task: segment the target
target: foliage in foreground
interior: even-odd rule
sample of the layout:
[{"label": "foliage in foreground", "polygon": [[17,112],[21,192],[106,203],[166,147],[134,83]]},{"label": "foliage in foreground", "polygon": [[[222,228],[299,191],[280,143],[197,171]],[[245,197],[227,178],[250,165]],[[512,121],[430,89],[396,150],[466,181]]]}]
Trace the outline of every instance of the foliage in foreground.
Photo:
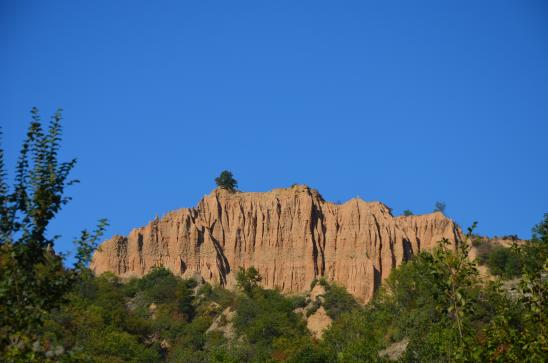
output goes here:
[{"label": "foliage in foreground", "polygon": [[[413,362],[542,362],[548,359],[548,347],[546,339],[548,214],[536,228],[532,241],[521,247],[516,247],[516,251],[522,258],[523,267],[520,283],[514,291],[505,290],[499,281],[486,282],[479,279],[476,264],[468,259],[469,244],[462,242],[457,250],[453,252],[447,242],[442,242],[438,249],[430,253],[424,252],[393,271],[373,301],[360,310],[355,310],[338,318],[327,332],[323,344],[326,350],[331,350],[339,361],[380,361],[379,351],[391,344],[406,341],[407,347],[400,361]],[[467,237],[472,237],[471,230]]]},{"label": "foliage in foreground", "polygon": [[[69,353],[64,361],[101,362],[343,362],[387,361],[379,352],[394,343],[407,341],[407,347],[399,359],[403,362],[542,362],[546,355],[546,281],[539,264],[525,272],[517,290],[510,294],[496,282],[485,283],[478,277],[475,264],[466,258],[468,247],[464,244],[455,252],[448,243],[443,243],[432,253],[422,253],[393,271],[371,303],[361,306],[352,301],[342,287],[320,280],[326,287],[325,308],[335,320],[319,342],[307,332],[303,316],[295,313],[296,308],[302,306],[302,298],[281,295],[277,290],[264,289],[259,285],[260,277],[254,269],[243,270],[239,279],[240,291],[232,291],[175,276],[165,269],[155,269],[142,278],[123,281],[109,273],[96,277],[89,275],[81,280],[66,296],[68,301],[50,312],[41,332],[43,341],[52,347],[60,347]],[[234,336],[224,336],[222,332],[207,330],[228,309],[235,311]],[[532,245],[521,252],[547,258],[541,247],[546,241],[546,235],[540,235]]]},{"label": "foliage in foreground", "polygon": [[41,328],[50,311],[60,307],[65,301],[66,294],[77,285],[89,261],[91,254],[107,225],[106,219],[101,220],[95,232],[91,233],[84,230],[76,241],[77,251],[75,268],[69,269],[63,266],[63,256],[54,252],[54,244],[58,236],[48,237],[48,227],[53,218],[70,199],[64,195],[65,188],[77,182],[68,178],[76,163],[74,159],[67,162],[62,162],[58,160],[61,137],[61,110],[55,113],[47,130],[42,127],[38,110],[33,108],[31,122],[16,165],[14,186],[8,185],[4,159],[4,151],[0,148],[0,353],[4,360],[21,361],[42,361],[65,353],[64,348],[47,346],[41,339]]}]

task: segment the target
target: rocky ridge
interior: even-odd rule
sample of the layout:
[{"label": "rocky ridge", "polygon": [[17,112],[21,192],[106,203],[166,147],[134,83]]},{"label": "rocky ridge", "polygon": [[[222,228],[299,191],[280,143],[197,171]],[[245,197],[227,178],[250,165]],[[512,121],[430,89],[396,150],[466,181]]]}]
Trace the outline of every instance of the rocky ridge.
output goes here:
[{"label": "rocky ridge", "polygon": [[134,229],[126,236],[116,236],[104,242],[92,258],[91,269],[98,274],[109,271],[122,277],[142,276],[156,266],[164,266],[179,276],[190,277],[199,274],[208,282],[233,288],[237,268],[255,266],[263,277],[263,286],[297,294],[306,291],[314,279],[323,276],[341,284],[360,301],[367,302],[383,279],[387,277],[391,270],[419,251],[432,249],[441,238],[448,238],[453,244],[460,239],[461,233],[457,225],[439,212],[423,215],[394,217],[387,206],[379,202],[366,202],[356,197],[342,204],[326,202],[317,191],[303,185],[295,185],[289,188],[273,190],[269,192],[231,192],[218,188],[202,199],[196,207],[176,210],[152,221],[147,226]]}]

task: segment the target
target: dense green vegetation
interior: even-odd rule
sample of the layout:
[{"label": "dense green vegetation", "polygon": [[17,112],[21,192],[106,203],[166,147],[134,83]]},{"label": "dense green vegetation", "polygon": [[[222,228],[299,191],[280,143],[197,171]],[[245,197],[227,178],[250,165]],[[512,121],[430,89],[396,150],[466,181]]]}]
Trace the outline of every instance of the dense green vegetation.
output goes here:
[{"label": "dense green vegetation", "polygon": [[[517,277],[516,287],[509,291],[499,280],[491,281],[480,278],[476,264],[469,257],[473,236],[471,228],[456,250],[444,239],[434,251],[421,253],[394,270],[367,306],[359,305],[344,288],[323,278],[314,282],[322,285],[326,291],[322,298],[309,303],[305,296],[286,296],[277,291],[261,287],[261,275],[255,268],[241,269],[236,274],[237,289],[232,291],[191,279],[183,279],[162,268],[154,269],[142,278],[124,281],[109,273],[95,277],[87,268],[91,254],[106,226],[103,219],[94,233],[83,232],[77,242],[76,265],[70,268],[63,266],[63,257],[53,251],[55,238],[47,238],[47,226],[67,200],[63,189],[71,183],[67,177],[75,162],[60,163],[57,159],[60,137],[60,113],[55,115],[47,132],[42,130],[37,111],[33,110],[33,120],[17,166],[15,187],[9,188],[6,182],[2,155],[0,151],[0,360],[8,362],[370,362],[397,359],[402,362],[542,362],[548,359],[547,323],[548,261],[548,213],[534,229],[531,241],[506,250],[490,249],[483,261],[502,278]],[[315,339],[308,331],[305,319],[321,306],[334,321],[321,340]],[[299,313],[307,305],[308,311]]]},{"label": "dense green vegetation", "polygon": [[541,235],[538,228],[542,228],[542,223],[534,228],[533,233],[533,240],[536,243],[528,243],[525,248],[521,248],[517,245],[518,239],[514,236],[510,236],[513,238],[502,238],[505,239],[514,239],[512,247],[505,247],[484,239],[478,238],[472,241],[472,245],[477,249],[477,261],[479,265],[484,265],[488,267],[490,273],[503,279],[511,279],[518,278],[526,267],[535,266],[536,269],[540,268],[538,260],[541,253],[536,246],[542,245],[538,236]]},{"label": "dense green vegetation", "polygon": [[486,263],[490,270],[494,275],[500,276],[507,279],[519,276],[521,271],[521,262],[518,253],[514,249],[502,247],[499,246],[494,248],[488,256]]},{"label": "dense green vegetation", "polygon": [[61,137],[61,110],[57,111],[53,116],[47,130],[42,127],[38,110],[34,107],[31,112],[32,119],[16,165],[14,185],[10,187],[7,181],[3,149],[0,149],[0,350],[3,360],[26,361],[42,361],[45,355],[61,355],[64,351],[63,347],[45,346],[41,329],[50,312],[62,306],[68,293],[79,285],[82,275],[88,275],[86,267],[91,255],[107,225],[107,220],[101,220],[95,232],[82,231],[80,238],[76,239],[76,262],[74,267],[69,269],[63,265],[63,256],[54,252],[54,242],[59,236],[49,237],[47,233],[48,226],[64,204],[71,199],[65,195],[65,188],[77,182],[68,178],[76,163],[74,159],[67,162],[62,162],[58,160]]},{"label": "dense green vegetation", "polygon": [[[323,286],[325,290],[325,294],[323,294],[324,301],[322,303],[318,300],[314,302],[312,310],[318,307],[322,304],[328,315],[333,319],[338,319],[342,313],[351,311],[358,309],[359,305],[350,293],[349,294],[343,286],[335,283],[329,283],[324,277],[313,281],[311,287],[312,289],[317,283]],[[313,311],[306,312],[310,315]]]},{"label": "dense green vegetation", "polygon": [[[294,311],[305,305],[303,297],[283,295],[275,290],[260,287],[260,275],[255,269],[241,270],[238,275],[238,289],[233,291],[173,276],[167,269],[155,269],[142,278],[124,282],[109,273],[96,277],[88,274],[68,296],[68,302],[50,313],[42,332],[49,345],[62,347],[73,360],[99,362],[152,362],[156,361],[183,362],[346,362],[385,361],[389,358],[379,356],[379,352],[394,343],[406,341],[406,349],[399,358],[401,362],[518,362],[539,362],[546,358],[546,282],[543,267],[530,265],[513,295],[504,290],[497,281],[485,282],[479,278],[475,264],[467,258],[469,247],[463,243],[456,253],[443,241],[437,250],[430,253],[424,252],[395,270],[369,304],[361,306],[340,286],[321,279],[315,282],[325,287],[323,306],[334,321],[320,342],[313,338],[306,328],[304,317]],[[545,233],[521,249],[521,253],[546,257]],[[207,331],[214,322],[221,326],[231,325],[234,333],[226,335],[220,330]],[[234,316],[229,319],[225,311],[234,311]],[[548,215],[542,225],[548,226]]]},{"label": "dense green vegetation", "polygon": [[[302,297],[282,295],[279,291],[260,288],[260,276],[255,269],[241,270],[238,276],[239,290],[233,291],[176,277],[164,268],[155,269],[144,277],[123,282],[110,273],[95,277],[87,273],[66,297],[68,301],[50,312],[40,332],[44,345],[58,350],[65,361],[114,362],[246,362],[284,361],[293,362],[345,362],[382,361],[388,358],[379,356],[379,351],[396,342],[408,341],[407,348],[399,360],[408,362],[487,361],[543,361],[546,357],[546,282],[540,264],[526,272],[514,296],[503,290],[498,282],[483,283],[478,277],[475,264],[467,258],[468,248],[465,244],[455,253],[443,243],[432,253],[422,253],[394,271],[370,304],[359,306],[344,288],[321,279],[317,282],[325,287],[323,307],[335,321],[321,341],[315,340],[306,329],[304,317],[294,311],[305,304]],[[546,233],[522,249],[521,254],[546,257]],[[207,331],[215,320],[223,324],[233,324],[234,335],[225,337],[221,331]],[[236,313],[232,321],[223,320],[223,312],[228,308]],[[548,226],[548,215],[541,226]]]}]

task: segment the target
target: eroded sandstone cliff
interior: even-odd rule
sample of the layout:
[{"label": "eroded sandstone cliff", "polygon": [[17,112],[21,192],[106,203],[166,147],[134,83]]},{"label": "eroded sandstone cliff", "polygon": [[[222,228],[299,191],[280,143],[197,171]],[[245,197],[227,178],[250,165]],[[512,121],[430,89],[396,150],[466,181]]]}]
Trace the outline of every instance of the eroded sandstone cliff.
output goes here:
[{"label": "eroded sandstone cliff", "polygon": [[128,236],[116,236],[102,244],[93,257],[91,267],[97,274],[110,271],[123,277],[142,276],[155,266],[163,266],[182,276],[192,276],[198,273],[207,281],[233,287],[235,273],[239,267],[255,266],[263,277],[263,286],[277,287],[287,292],[302,292],[309,288],[312,280],[322,275],[343,285],[362,302],[368,301],[382,280],[388,276],[391,270],[407,258],[423,249],[431,249],[442,237],[456,242],[461,232],[453,222],[440,213],[402,217],[393,217],[388,207],[378,202],[367,202],[356,198],[339,205],[324,201],[318,192],[306,186],[297,185],[286,189],[278,189],[263,193],[231,193],[222,189],[216,189],[209,195],[203,198],[195,208],[177,210],[151,222],[146,226],[132,230]]}]

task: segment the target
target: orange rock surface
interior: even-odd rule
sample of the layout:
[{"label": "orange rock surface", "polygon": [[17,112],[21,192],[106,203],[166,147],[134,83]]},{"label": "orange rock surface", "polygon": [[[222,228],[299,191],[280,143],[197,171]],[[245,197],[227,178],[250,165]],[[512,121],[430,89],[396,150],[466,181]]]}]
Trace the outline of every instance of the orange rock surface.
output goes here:
[{"label": "orange rock surface", "polygon": [[456,242],[462,234],[454,222],[440,213],[412,216],[393,217],[389,208],[381,202],[368,202],[355,198],[341,205],[324,201],[317,191],[301,184],[285,189],[275,189],[269,192],[229,192],[219,188],[203,198],[195,208],[179,209],[151,222],[146,226],[132,230],[128,236],[116,236],[104,242],[94,255],[91,265],[92,270],[98,274],[108,271],[123,277],[142,276],[156,266],[163,266],[184,277],[191,277],[199,274],[208,282],[234,287],[237,268],[255,266],[263,277],[263,286],[293,293],[306,291],[315,277],[324,276],[343,285],[362,302],[367,302],[383,279],[387,277],[392,269],[417,252],[433,248],[441,238]]}]

